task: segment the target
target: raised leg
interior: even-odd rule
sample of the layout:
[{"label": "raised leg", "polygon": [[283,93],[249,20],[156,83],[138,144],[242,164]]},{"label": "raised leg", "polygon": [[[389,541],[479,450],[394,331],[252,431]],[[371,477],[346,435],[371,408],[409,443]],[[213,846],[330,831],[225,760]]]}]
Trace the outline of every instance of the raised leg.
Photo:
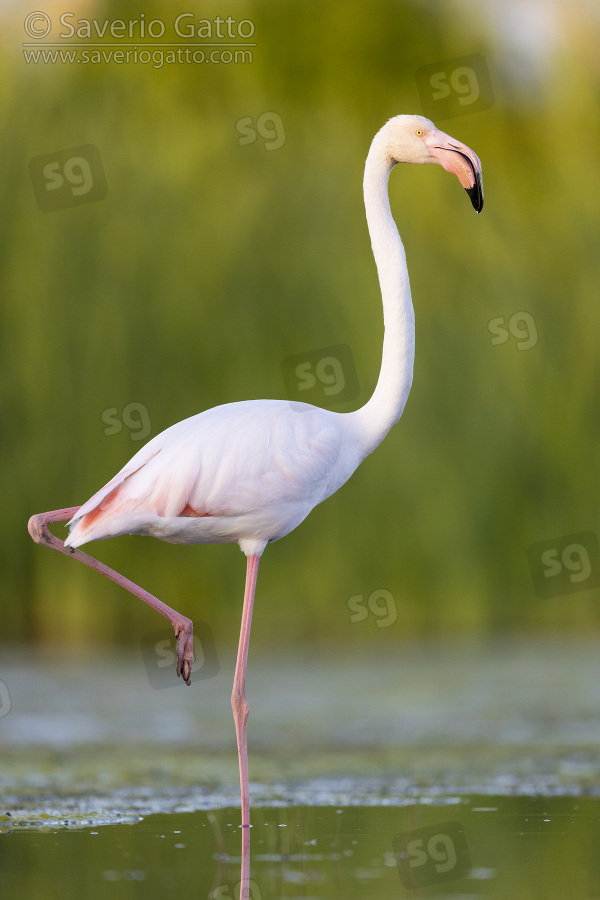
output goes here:
[{"label": "raised leg", "polygon": [[246,729],[249,707],[245,692],[245,678],[254,598],[259,560],[259,556],[249,556],[247,560],[247,569],[241,628],[232,695],[232,706],[236,730],[239,762],[241,797],[242,831],[242,853],[241,896],[247,896],[249,873],[249,843],[250,839],[248,766],[247,739]]},{"label": "raised leg", "polygon": [[186,684],[191,685],[191,670],[193,663],[193,624],[191,620],[180,614],[114,570],[79,550],[65,547],[63,542],[49,531],[47,525],[52,522],[68,520],[78,511],[79,507],[74,507],[37,514],[31,517],[28,524],[29,533],[35,542],[52,548],[83,563],[99,573],[104,575],[142,600],[167,619],[173,625],[177,641],[177,675],[182,677]]}]

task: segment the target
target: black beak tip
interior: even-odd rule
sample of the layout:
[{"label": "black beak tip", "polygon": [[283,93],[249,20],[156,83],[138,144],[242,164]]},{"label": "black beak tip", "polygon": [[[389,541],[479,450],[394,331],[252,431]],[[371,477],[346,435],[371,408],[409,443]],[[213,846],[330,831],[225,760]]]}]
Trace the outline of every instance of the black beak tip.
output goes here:
[{"label": "black beak tip", "polygon": [[470,188],[465,188],[466,191],[471,201],[473,207],[478,214],[482,211],[484,199],[482,186],[480,178],[477,177],[474,185]]}]

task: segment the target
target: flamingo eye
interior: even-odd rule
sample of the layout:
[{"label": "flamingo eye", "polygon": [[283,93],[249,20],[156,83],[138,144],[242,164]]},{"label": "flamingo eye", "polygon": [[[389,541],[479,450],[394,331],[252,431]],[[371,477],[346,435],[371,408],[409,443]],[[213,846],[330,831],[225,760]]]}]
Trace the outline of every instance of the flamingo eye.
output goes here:
[{"label": "flamingo eye", "polygon": [[422,136],[424,134],[424,130],[422,129],[416,129],[415,133],[417,137],[418,136]]}]

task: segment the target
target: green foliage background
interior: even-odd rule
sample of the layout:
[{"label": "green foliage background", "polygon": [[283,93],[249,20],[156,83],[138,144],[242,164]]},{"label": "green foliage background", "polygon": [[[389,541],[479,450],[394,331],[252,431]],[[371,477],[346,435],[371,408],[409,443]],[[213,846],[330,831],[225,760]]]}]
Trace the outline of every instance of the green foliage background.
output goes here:
[{"label": "green foliage background", "polygon": [[[526,4],[390,2],[257,2],[205,3],[193,10],[200,19],[229,14],[255,22],[254,62],[243,65],[26,65],[22,53],[24,5],[16,3],[1,11],[0,146],[0,254],[2,454],[2,631],[4,639],[73,642],[134,642],[158,625],[152,611],[84,567],[34,545],[26,533],[27,518],[35,512],[83,503],[139,449],[127,429],[106,437],[102,411],[137,401],[148,407],[153,436],[177,420],[237,398],[285,397],[280,364],[289,355],[341,343],[350,346],[362,385],[358,401],[338,407],[342,412],[366,402],[377,380],[382,338],[381,301],[362,207],[362,168],[372,135],[393,114],[422,111],[415,79],[419,67],[473,53],[484,54],[496,96],[492,108],[435,123],[476,150],[483,163],[486,206],[478,218],[456,181],[435,167],[397,167],[390,181],[392,208],[407,251],[417,322],[417,355],[413,390],[401,422],[344,488],[283,541],[269,546],[261,564],[252,641],[255,649],[299,643],[354,645],[433,633],[483,634],[502,629],[590,631],[598,622],[598,589],[542,601],[535,594],[525,552],[533,542],[598,528],[599,398],[599,211],[598,21],[575,3],[547,8],[556,30],[530,34],[514,14]],[[125,537],[86,548],[181,611],[209,623],[220,644],[237,640],[245,566],[237,546],[177,547],[138,537]],[[36,204],[27,167],[31,157],[88,143],[99,147],[110,188],[106,200],[44,214]],[[487,321],[520,311],[532,314],[540,337],[536,346],[522,353],[514,340],[492,347]],[[347,601],[380,589],[392,592],[399,612],[395,626],[378,630],[374,616],[352,626]],[[275,111],[285,125],[286,142],[270,153],[262,140],[240,147],[236,121]],[[75,4],[75,17],[130,19],[140,15],[139,3]],[[147,3],[146,18],[174,19],[173,5]]]}]

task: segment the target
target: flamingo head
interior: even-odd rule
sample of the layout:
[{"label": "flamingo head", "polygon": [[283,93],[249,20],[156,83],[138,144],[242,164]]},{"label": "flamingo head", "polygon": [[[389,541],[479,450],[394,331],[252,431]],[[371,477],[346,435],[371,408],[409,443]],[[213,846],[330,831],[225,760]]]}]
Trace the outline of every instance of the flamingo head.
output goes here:
[{"label": "flamingo head", "polygon": [[400,115],[389,120],[380,133],[384,140],[386,155],[393,165],[397,163],[405,162],[421,164],[437,164],[457,176],[461,184],[468,194],[472,204],[477,213],[481,212],[483,205],[482,170],[479,158],[469,147],[437,129],[429,119],[418,115]]}]

